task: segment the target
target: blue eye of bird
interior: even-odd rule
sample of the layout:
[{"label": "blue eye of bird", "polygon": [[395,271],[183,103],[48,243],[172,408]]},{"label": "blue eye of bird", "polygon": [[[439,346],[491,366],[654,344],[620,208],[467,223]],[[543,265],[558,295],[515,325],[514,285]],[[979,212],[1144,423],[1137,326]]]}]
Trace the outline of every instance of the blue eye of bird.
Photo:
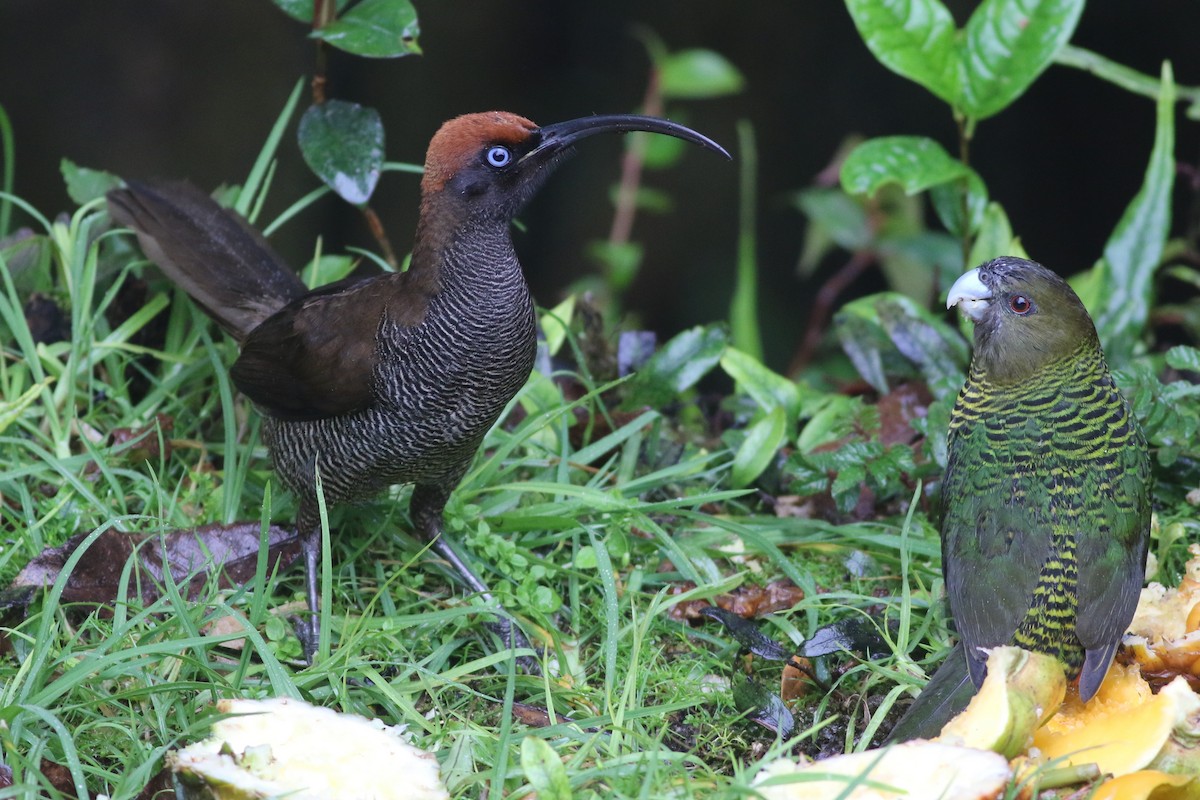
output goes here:
[{"label": "blue eye of bird", "polygon": [[512,158],[511,151],[506,147],[497,145],[489,148],[485,156],[488,164],[494,167],[500,168],[508,165]]}]

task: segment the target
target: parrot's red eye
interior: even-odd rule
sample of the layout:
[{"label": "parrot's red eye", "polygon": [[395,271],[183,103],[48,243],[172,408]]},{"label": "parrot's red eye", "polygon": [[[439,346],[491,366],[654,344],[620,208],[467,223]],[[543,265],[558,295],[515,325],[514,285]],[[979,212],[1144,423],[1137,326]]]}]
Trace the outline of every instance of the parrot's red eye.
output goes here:
[{"label": "parrot's red eye", "polygon": [[1023,295],[1018,294],[1010,297],[1009,304],[1012,311],[1017,314],[1022,315],[1027,314],[1032,308],[1032,304],[1030,300]]}]

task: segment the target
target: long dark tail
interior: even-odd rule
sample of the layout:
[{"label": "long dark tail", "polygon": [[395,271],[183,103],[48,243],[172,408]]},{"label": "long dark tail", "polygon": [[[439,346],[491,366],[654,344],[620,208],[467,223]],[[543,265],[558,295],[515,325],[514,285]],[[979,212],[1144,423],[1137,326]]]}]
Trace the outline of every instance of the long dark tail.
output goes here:
[{"label": "long dark tail", "polygon": [[240,342],[262,321],[307,290],[303,283],[272,250],[263,236],[238,214],[217,204],[211,197],[187,182],[127,182],[127,188],[111,190],[107,196],[109,210],[114,220],[135,230],[144,253],[230,334]]},{"label": "long dark tail", "polygon": [[931,678],[926,686],[888,736],[888,742],[897,743],[919,738],[931,738],[937,735],[945,724],[964,709],[977,691],[969,676],[966,658],[961,643],[953,648],[946,660]]}]

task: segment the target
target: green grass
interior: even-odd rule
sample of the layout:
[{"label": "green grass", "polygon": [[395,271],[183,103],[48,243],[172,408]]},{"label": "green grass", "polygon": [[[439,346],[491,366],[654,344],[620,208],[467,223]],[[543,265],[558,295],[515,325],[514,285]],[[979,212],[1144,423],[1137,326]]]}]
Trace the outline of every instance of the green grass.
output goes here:
[{"label": "green grass", "polygon": [[[616,418],[607,404],[613,387],[594,385],[585,373],[567,377],[585,387],[584,397],[569,403],[551,377],[535,373],[487,442],[449,506],[449,526],[539,648],[543,677],[517,672],[511,654],[493,650],[484,603],[461,592],[409,531],[406,486],[365,504],[330,511],[329,652],[304,668],[286,615],[303,596],[300,570],[268,574],[265,557],[249,586],[223,589],[210,579],[193,601],[174,583],[150,606],[141,605],[127,564],[122,592],[99,608],[63,602],[61,594],[71,568],[5,633],[12,650],[0,659],[0,740],[16,783],[3,796],[56,795],[42,762],[64,766],[78,797],[134,798],[162,766],[165,752],[205,736],[216,698],[290,696],[408,726],[417,745],[436,751],[453,796],[520,796],[545,777],[546,752],[526,737],[548,743],[575,797],[743,797],[760,763],[788,752],[828,753],[865,747],[902,687],[919,685],[918,642],[945,636],[940,613],[927,614],[938,540],[920,516],[841,526],[765,515],[755,495],[728,488],[732,453],[658,410]],[[0,433],[0,568],[6,581],[39,552],[80,533],[167,531],[238,520],[290,523],[293,500],[274,486],[255,411],[235,393],[226,374],[236,347],[138,257],[127,234],[106,231],[102,207],[92,203],[67,222],[47,223],[41,269],[54,276],[54,296],[71,317],[71,341],[35,346],[21,311],[29,274],[3,274]],[[868,663],[848,654],[821,660],[825,684],[796,703],[797,733],[786,743],[743,719],[728,685],[740,663],[737,644],[713,624],[690,627],[669,616],[677,602],[786,577],[807,591],[802,604],[760,623],[771,638],[797,644],[824,623],[859,614],[896,620],[900,627],[883,631],[903,658]],[[125,320],[106,318],[123,285],[140,276],[151,282],[148,305]],[[107,437],[119,428],[144,429],[172,445],[147,460]],[[514,701],[546,708],[555,724],[534,729],[513,718]],[[138,335],[160,310],[166,317],[161,347],[140,345]],[[777,688],[780,666],[756,660],[757,679]],[[846,568],[851,555],[870,567],[856,578]],[[87,566],[90,551],[81,546],[73,560]]]}]

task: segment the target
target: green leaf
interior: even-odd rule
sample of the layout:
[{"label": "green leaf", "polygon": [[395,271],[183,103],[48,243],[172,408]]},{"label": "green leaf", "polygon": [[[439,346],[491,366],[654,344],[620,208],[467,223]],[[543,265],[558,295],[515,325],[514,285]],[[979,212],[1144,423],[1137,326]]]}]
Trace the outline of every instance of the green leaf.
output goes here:
[{"label": "green leaf", "polygon": [[937,0],[846,0],[846,5],[862,39],[872,53],[885,67],[919,84],[938,97],[953,105],[958,103],[960,92],[954,21],[946,7]]},{"label": "green leaf", "polygon": [[1142,186],[1125,211],[1105,246],[1103,256],[1094,268],[1095,278],[1089,284],[1092,290],[1083,300],[1091,311],[1110,363],[1120,365],[1131,356],[1149,317],[1151,307],[1154,272],[1161,261],[1171,222],[1171,199],[1175,174],[1174,145],[1174,106],[1176,95],[1170,62],[1163,62],[1162,83],[1157,108],[1157,120],[1154,144]]},{"label": "green leaf", "polygon": [[1166,352],[1165,357],[1166,364],[1173,369],[1200,373],[1200,349],[1183,345],[1177,345]]},{"label": "green leaf", "polygon": [[809,219],[803,249],[798,267],[799,274],[804,277],[810,276],[831,242],[842,248],[852,252],[869,246],[872,240],[873,233],[861,200],[852,197],[840,188],[810,188],[797,193],[794,198],[794,205]]},{"label": "green leaf", "polygon": [[60,163],[60,171],[64,178],[68,194],[75,203],[82,205],[104,196],[108,190],[115,188],[121,184],[120,178],[108,172],[78,166],[69,159],[63,158]]},{"label": "green leaf", "polygon": [[717,365],[728,344],[728,333],[724,327],[717,325],[694,327],[675,336],[647,361],[630,381],[630,403],[657,406],[678,400],[679,394],[690,388]]},{"label": "green leaf", "polygon": [[835,316],[835,329],[846,353],[864,378],[881,394],[889,391],[888,376],[905,378],[919,375],[926,381],[935,397],[956,393],[963,380],[963,368],[967,362],[967,346],[962,337],[939,316],[935,316],[910,298],[896,293],[882,293],[850,301]]},{"label": "green leaf", "polygon": [[998,203],[992,202],[987,205],[977,234],[966,263],[973,266],[981,264],[1000,256],[1011,254],[1013,234],[1010,222],[1004,210]]},{"label": "green leaf", "polygon": [[926,137],[908,136],[889,136],[867,140],[854,149],[843,163],[840,175],[842,187],[849,193],[871,195],[886,183],[898,183],[910,195],[944,183],[975,175],[974,171],[949,155],[939,143]]},{"label": "green leaf", "polygon": [[939,219],[946,228],[957,237],[962,238],[975,232],[981,223],[988,201],[988,193],[982,179],[971,169],[965,177],[932,186],[930,190],[930,196]]},{"label": "green leaf", "polygon": [[[681,139],[671,136],[665,136],[642,134],[641,141],[643,166],[649,170],[665,169],[678,163],[688,149],[688,143]],[[635,140],[635,136],[628,136],[627,140],[631,146]],[[677,117],[674,121],[680,121]]]},{"label": "green leaf", "polygon": [[735,454],[731,472],[731,482],[736,489],[748,486],[768,467],[778,451],[786,442],[788,430],[788,418],[784,407],[777,405],[747,429],[745,439]]},{"label": "green leaf", "polygon": [[733,347],[728,347],[720,359],[720,365],[725,372],[736,381],[738,389],[745,392],[762,408],[769,411],[777,407],[783,407],[787,420],[795,420],[798,416],[801,402],[800,389],[793,381],[767,368],[759,360],[744,352]]},{"label": "green leaf", "polygon": [[745,84],[742,75],[725,57],[714,51],[706,49],[687,49],[668,55],[658,63],[660,92],[665,99],[701,99],[718,97],[740,92]]},{"label": "green leaf", "polygon": [[958,108],[970,119],[979,120],[996,114],[1017,99],[1050,64],[1059,50],[1070,40],[1084,6],[1084,0],[985,0],[973,12],[964,29],[958,48],[962,79]]},{"label": "green leaf", "polygon": [[359,207],[368,201],[379,179],[384,153],[384,133],[381,118],[376,110],[341,100],[330,100],[323,104],[310,107],[301,118],[298,133],[299,144],[305,161],[318,177],[344,199]]},{"label": "green leaf", "polygon": [[628,288],[637,276],[643,256],[643,246],[637,242],[613,242],[606,240],[599,240],[588,243],[587,250],[588,254],[599,262],[604,269],[606,282],[613,291],[619,292]]},{"label": "green leaf", "polygon": [[558,305],[542,314],[540,318],[540,325],[545,337],[547,348],[550,355],[556,355],[565,340],[574,311],[577,296],[573,293]]},{"label": "green leaf", "polygon": [[935,398],[957,393],[965,377],[964,371],[967,361],[966,343],[940,317],[936,317],[907,297],[892,294],[880,296],[874,305],[878,319],[897,350],[919,368]]},{"label": "green leaf", "polygon": [[947,8],[937,0],[847,0],[846,5],[865,43],[881,64],[926,88],[973,122],[998,113],[1018,98],[1045,69],[1073,34],[1085,0],[985,0],[975,9],[963,30],[959,33]]},{"label": "green leaf", "polygon": [[334,22],[314,32],[312,36],[340,49],[361,56],[379,58],[391,58],[422,53],[417,41],[419,27],[416,11],[410,0],[363,0]]},{"label": "green leaf", "polygon": [[559,756],[549,744],[543,739],[530,735],[522,739],[520,759],[522,769],[529,784],[534,789],[539,800],[570,800],[572,793],[566,768]]}]

